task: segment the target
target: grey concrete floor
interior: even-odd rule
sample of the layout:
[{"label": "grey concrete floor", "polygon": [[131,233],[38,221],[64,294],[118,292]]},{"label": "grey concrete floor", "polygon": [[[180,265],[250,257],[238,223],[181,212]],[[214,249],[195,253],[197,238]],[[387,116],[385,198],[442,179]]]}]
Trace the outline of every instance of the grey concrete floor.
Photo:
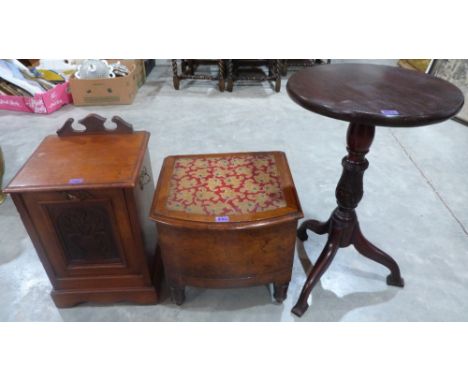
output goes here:
[{"label": "grey concrete floor", "polygon": [[[299,258],[315,263],[326,237],[313,235],[303,244],[298,241],[293,271],[287,299],[283,304],[274,303],[267,286],[237,289],[212,290],[187,288],[187,300],[180,308],[172,303],[164,287],[161,304],[151,306],[120,304],[104,306],[85,304],[70,309],[56,309],[49,295],[51,287],[10,197],[0,208],[0,320],[5,321],[464,321],[468,319],[468,142],[468,128],[452,120],[435,125],[411,129],[378,128],[369,156],[370,166],[365,175],[365,195],[357,210],[363,232],[375,244],[391,254],[398,262],[406,282],[405,289],[386,286],[387,269],[359,255],[352,247],[341,249],[330,267],[312,293],[309,310],[300,320],[290,313],[307,275]],[[290,100],[286,93],[284,80],[281,92],[277,95],[269,84],[235,86],[233,93],[220,93],[213,83],[202,81],[183,81],[179,92],[173,89],[168,61],[160,59],[131,106],[76,107],[71,104],[48,116],[0,111],[0,143],[6,159],[5,186],[44,137],[55,132],[69,116],[78,119],[94,111],[108,118],[118,114],[137,128],[152,132],[149,146],[154,174],[157,178],[164,156],[176,154],[277,150],[286,152],[306,218],[326,219],[335,206],[334,190],[341,172],[340,160],[345,154],[346,123],[327,118],[304,110]],[[373,61],[378,63],[394,65],[396,60]]]}]

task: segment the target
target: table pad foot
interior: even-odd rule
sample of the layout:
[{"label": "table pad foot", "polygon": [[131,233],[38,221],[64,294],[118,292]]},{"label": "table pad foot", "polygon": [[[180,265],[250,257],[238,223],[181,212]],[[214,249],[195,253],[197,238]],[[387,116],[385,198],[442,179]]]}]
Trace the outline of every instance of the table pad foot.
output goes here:
[{"label": "table pad foot", "polygon": [[404,279],[401,277],[397,278],[391,274],[389,275],[388,275],[386,279],[387,285],[399,287],[404,287],[405,283],[404,284]]},{"label": "table pad foot", "polygon": [[294,314],[299,317],[303,317],[302,316],[308,308],[310,306],[306,303],[308,302],[300,302],[298,301],[291,311]]}]

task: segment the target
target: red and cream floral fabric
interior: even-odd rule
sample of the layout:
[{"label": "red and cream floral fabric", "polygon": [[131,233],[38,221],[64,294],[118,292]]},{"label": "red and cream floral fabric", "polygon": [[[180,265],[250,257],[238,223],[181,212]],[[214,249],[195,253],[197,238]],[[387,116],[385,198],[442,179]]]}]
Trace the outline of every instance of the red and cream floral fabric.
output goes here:
[{"label": "red and cream floral fabric", "polygon": [[169,190],[166,208],[170,210],[203,215],[216,215],[220,216],[256,213],[286,207],[286,202],[282,193],[279,175],[275,161],[275,157],[271,154],[258,154],[235,155],[228,157],[191,158],[191,157],[178,158],[175,162]]}]

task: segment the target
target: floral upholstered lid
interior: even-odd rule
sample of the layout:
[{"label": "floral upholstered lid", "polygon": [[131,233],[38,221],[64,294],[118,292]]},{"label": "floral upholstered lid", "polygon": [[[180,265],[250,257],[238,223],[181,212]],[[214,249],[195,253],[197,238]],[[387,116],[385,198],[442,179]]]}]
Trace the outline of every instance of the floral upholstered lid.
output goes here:
[{"label": "floral upholstered lid", "polygon": [[194,221],[222,223],[231,222],[252,221],[285,215],[291,213],[297,213],[300,209],[293,183],[284,153],[276,152],[262,152],[256,153],[218,154],[169,157],[165,160],[158,184],[153,205],[152,216],[155,220],[162,216]]}]

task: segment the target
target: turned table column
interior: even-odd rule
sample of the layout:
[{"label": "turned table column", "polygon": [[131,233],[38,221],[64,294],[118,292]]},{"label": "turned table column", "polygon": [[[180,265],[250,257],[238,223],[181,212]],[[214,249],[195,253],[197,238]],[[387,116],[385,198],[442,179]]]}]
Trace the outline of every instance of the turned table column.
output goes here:
[{"label": "turned table column", "polygon": [[308,239],[307,229],[319,235],[328,234],[328,239],[316,263],[309,272],[299,298],[291,312],[301,317],[308,308],[307,299],[313,288],[330,265],[339,248],[347,247],[352,244],[360,254],[388,268],[390,272],[387,278],[387,284],[402,287],[404,283],[398,264],[392,257],[368,241],[361,231],[355,210],[363,196],[363,174],[370,164],[365,157],[369,150],[375,134],[375,126],[414,127],[443,121],[455,115],[463,105],[464,99],[460,90],[450,83],[427,75],[399,68],[377,65],[355,64],[336,64],[324,66],[318,66],[298,72],[291,77],[287,85],[288,94],[296,103],[309,110],[330,117],[349,122],[346,139],[348,155],[342,159],[343,172],[336,188],[337,207],[326,222],[315,220],[308,220],[302,223],[297,233],[298,238],[303,241]]},{"label": "turned table column", "polygon": [[369,164],[365,156],[368,152],[374,138],[375,126],[352,123],[348,126],[347,137],[347,145],[348,155],[342,159],[343,172],[336,188],[336,195],[338,207],[334,210],[328,221],[322,222],[315,220],[308,220],[302,223],[298,231],[298,238],[303,241],[307,240],[307,228],[319,235],[328,233],[329,237],[325,246],[315,265],[312,269],[303,288],[299,300],[292,310],[296,315],[301,316],[307,308],[307,299],[312,289],[331,263],[338,249],[353,245],[363,255],[387,267],[391,272],[387,279],[387,284],[403,287],[405,282],[401,277],[399,267],[395,260],[387,254],[376,247],[365,238],[360,229],[355,209],[363,196],[363,175]]}]

